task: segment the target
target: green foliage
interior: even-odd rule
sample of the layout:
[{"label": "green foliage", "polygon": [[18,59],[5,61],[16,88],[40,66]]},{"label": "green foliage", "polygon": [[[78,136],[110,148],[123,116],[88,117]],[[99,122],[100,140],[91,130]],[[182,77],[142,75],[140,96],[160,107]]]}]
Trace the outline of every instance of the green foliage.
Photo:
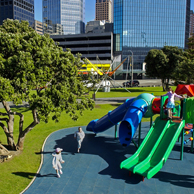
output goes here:
[{"label": "green foliage", "polygon": [[166,89],[167,89],[169,84],[169,80],[174,78],[174,72],[175,70],[180,64],[184,59],[183,54],[184,56],[184,54],[183,50],[178,48],[179,47],[165,46],[160,50],[154,49],[149,51],[148,54],[145,59],[146,65],[146,75],[150,77],[156,77],[162,79],[163,89],[165,84]]},{"label": "green foliage", "polygon": [[[83,98],[83,95],[86,89],[83,85],[83,83],[78,80],[78,68],[80,68],[80,54],[75,58],[69,49],[66,53],[47,35],[42,36],[36,33],[33,29],[29,27],[28,22],[22,21],[21,23],[16,20],[6,20],[0,28],[0,51],[1,55],[0,60],[0,80],[3,84],[7,79],[7,92],[1,93],[1,99],[7,99],[8,94],[11,100],[17,104],[23,101],[28,101],[32,110],[36,109],[38,113],[39,119],[47,122],[51,112],[54,113],[53,120],[58,121],[62,111],[66,111],[73,119],[77,119],[78,115],[77,111],[82,114],[82,111],[87,108],[93,108],[93,102],[87,97]],[[31,89],[35,89],[37,92],[30,96]],[[81,103],[78,103],[76,98],[82,97]]]},{"label": "green foliage", "polygon": [[194,83],[194,51],[193,47],[194,43],[194,37],[190,37],[192,38],[189,38],[189,42],[188,44],[190,48],[185,51],[183,57],[183,59],[176,68],[174,72],[174,79],[177,84],[182,83],[190,84]]},{"label": "green foliage", "polygon": [[146,75],[150,77],[164,78],[165,78],[165,70],[167,66],[168,62],[167,56],[166,56],[162,50],[153,49],[149,51],[148,54],[145,59],[146,65]]},{"label": "green foliage", "polygon": [[[58,123],[61,116],[62,112],[66,112],[73,120],[77,120],[80,115],[82,115],[85,109],[93,109],[94,105],[93,101],[85,95],[87,89],[78,77],[78,71],[81,66],[81,62],[80,53],[75,56],[68,49],[65,53],[62,48],[49,37],[49,35],[40,35],[31,28],[27,22],[7,19],[0,28],[0,92],[1,90],[0,101],[13,101],[16,105],[20,104],[24,101],[28,102],[33,114],[34,121],[25,130],[20,124],[20,137],[23,137],[27,133],[37,124],[41,121],[47,122],[51,119]],[[10,117],[10,108],[6,108],[8,117]],[[12,131],[8,128],[11,126],[7,124],[8,130],[12,135]],[[23,146],[23,143],[18,143],[17,147]],[[15,149],[13,143],[8,143],[12,145],[12,149]],[[81,97],[81,100],[76,100]],[[24,122],[20,121],[21,125]],[[35,92],[31,92],[33,89]],[[10,106],[7,103],[6,106]]]}]

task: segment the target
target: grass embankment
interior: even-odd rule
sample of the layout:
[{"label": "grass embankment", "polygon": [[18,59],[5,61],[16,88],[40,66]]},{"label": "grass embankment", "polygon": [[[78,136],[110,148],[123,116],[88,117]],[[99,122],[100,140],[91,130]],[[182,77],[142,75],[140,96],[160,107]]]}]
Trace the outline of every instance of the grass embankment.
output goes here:
[{"label": "grass embankment", "polygon": [[[55,123],[51,121],[47,124],[41,123],[35,127],[32,131],[27,134],[24,145],[24,149],[21,154],[6,162],[0,164],[0,194],[15,194],[19,193],[24,190],[34,176],[37,171],[39,167],[41,158],[40,153],[41,148],[46,137],[53,132],[60,129],[78,126],[84,126],[88,124],[91,120],[95,119],[100,118],[105,115],[108,111],[113,110],[120,105],[110,105],[97,105],[94,110],[90,111],[88,110],[84,112],[84,116],[80,117],[78,121],[72,121],[64,112],[59,123]],[[142,93],[154,93],[155,96],[159,96],[163,94],[161,87],[151,88],[142,88],[132,88],[128,89],[133,93],[129,93],[122,89],[112,89],[110,93],[100,92],[100,90],[97,94],[97,98],[104,97],[122,97],[137,96]],[[24,127],[27,127],[32,121],[32,115],[30,111],[26,108],[18,108],[17,111],[23,113],[25,118],[24,123]],[[15,140],[17,140],[18,130],[18,119],[19,118],[15,117],[15,129],[14,134]],[[2,144],[6,144],[6,138],[2,129],[0,132],[0,141]],[[149,121],[149,119],[143,119],[143,121]],[[74,131],[71,132],[74,133]]]}]

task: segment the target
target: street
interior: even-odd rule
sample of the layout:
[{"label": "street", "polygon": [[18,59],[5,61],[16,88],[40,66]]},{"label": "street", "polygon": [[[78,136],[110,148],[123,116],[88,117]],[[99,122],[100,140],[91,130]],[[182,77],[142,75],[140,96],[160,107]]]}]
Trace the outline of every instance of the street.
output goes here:
[{"label": "street", "polygon": [[[146,87],[144,86],[151,87],[162,86],[161,79],[145,79],[141,80],[139,79],[138,78],[139,84],[140,82],[139,87]],[[110,79],[107,81],[111,81],[111,88],[114,84],[114,87],[119,87],[123,86],[122,83],[127,81],[125,80],[110,80]],[[172,83],[171,80],[170,83]]]}]

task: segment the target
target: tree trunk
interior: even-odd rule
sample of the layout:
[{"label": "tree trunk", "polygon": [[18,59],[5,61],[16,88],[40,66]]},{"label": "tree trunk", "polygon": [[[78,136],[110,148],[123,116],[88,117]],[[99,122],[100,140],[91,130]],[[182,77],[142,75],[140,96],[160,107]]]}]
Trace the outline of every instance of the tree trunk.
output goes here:
[{"label": "tree trunk", "polygon": [[16,146],[14,142],[13,132],[14,128],[14,115],[10,113],[12,113],[12,112],[9,105],[6,101],[2,101],[2,103],[7,113],[6,114],[8,117],[7,124],[7,128],[1,123],[1,127],[3,125],[4,131],[7,137],[7,143],[10,149],[12,150],[16,150]]},{"label": "tree trunk", "polygon": [[25,140],[26,133],[20,133],[18,139],[18,141],[16,147],[17,150],[23,150],[24,142],[24,138]]},{"label": "tree trunk", "polygon": [[8,143],[7,141],[9,147],[13,150],[17,149],[16,148],[14,141],[13,133],[14,125],[14,115],[9,115],[8,128],[9,132],[9,136],[7,138]]},{"label": "tree trunk", "polygon": [[166,87],[166,91],[168,91],[169,85],[169,78],[166,78],[168,79],[164,79],[166,80],[166,85],[165,83]]},{"label": "tree trunk", "polygon": [[20,116],[20,124],[19,131],[20,131],[17,144],[16,147],[17,150],[23,150],[24,142],[25,137],[27,133],[31,131],[39,122],[37,115],[37,114],[36,110],[33,110],[32,112],[34,120],[24,131],[22,130],[23,126],[23,122],[24,118],[22,114],[22,116]]},{"label": "tree trunk", "polygon": [[163,90],[164,92],[165,90],[165,88],[164,79],[161,79]]},{"label": "tree trunk", "polygon": [[9,154],[9,152],[4,146],[0,144],[0,151],[2,149],[4,153]]}]

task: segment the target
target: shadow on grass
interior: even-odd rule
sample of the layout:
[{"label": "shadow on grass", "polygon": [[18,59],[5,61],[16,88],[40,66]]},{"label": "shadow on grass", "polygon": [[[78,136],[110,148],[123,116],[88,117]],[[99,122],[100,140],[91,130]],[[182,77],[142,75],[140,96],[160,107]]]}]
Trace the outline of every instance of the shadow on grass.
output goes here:
[{"label": "shadow on grass", "polygon": [[30,110],[29,107],[21,105],[22,106],[18,106],[12,105],[9,107],[12,108],[12,111],[18,112],[22,113],[27,112]]},{"label": "shadow on grass", "polygon": [[56,172],[55,174],[51,174],[53,173],[43,175],[34,173],[26,172],[14,172],[11,174],[15,174],[13,175],[24,177],[29,179],[33,179],[35,177],[33,176],[40,177],[56,177]]},{"label": "shadow on grass", "polygon": [[[55,153],[53,151],[47,152],[43,152],[45,151],[41,152],[35,152],[36,155],[45,154],[50,154]],[[62,155],[67,155],[67,153],[61,152]]]}]

